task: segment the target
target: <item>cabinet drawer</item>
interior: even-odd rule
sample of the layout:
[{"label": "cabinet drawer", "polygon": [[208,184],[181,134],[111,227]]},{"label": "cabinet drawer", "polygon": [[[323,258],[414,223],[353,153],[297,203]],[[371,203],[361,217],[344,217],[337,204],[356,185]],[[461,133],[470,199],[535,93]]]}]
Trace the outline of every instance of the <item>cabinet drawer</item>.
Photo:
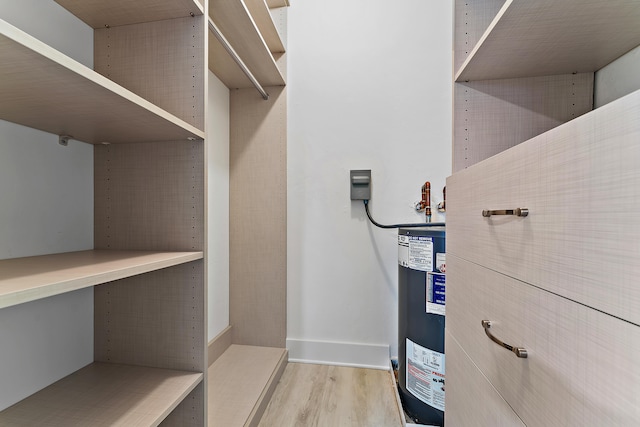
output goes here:
[{"label": "cabinet drawer", "polygon": [[[447,253],[447,332],[456,338],[460,345],[527,426],[625,426],[640,425],[640,365],[637,360],[640,349],[640,327],[463,260]],[[487,338],[481,324],[482,319],[492,321],[491,331],[498,338],[511,345],[525,347],[529,358],[520,358]],[[448,375],[456,369],[448,365]]]},{"label": "cabinet drawer", "polygon": [[461,348],[453,336],[447,333],[446,340],[446,362],[448,371],[446,381],[445,422],[447,426],[482,427],[525,427],[522,422],[505,401],[481,373]]},{"label": "cabinet drawer", "polygon": [[[640,145],[640,90],[451,176],[447,181],[447,252],[624,319],[640,325],[640,287],[636,284],[640,273]],[[482,210],[528,208],[530,214],[526,217],[504,216],[482,217]]]}]

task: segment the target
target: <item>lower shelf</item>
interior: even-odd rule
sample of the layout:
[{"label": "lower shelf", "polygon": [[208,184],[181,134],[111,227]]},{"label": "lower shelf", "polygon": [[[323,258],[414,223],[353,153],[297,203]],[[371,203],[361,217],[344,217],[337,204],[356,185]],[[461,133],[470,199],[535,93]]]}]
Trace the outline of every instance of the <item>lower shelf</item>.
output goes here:
[{"label": "lower shelf", "polygon": [[204,378],[204,374],[198,373],[96,362],[89,365],[10,407],[0,413],[0,425],[5,426],[89,426],[157,426]]},{"label": "lower shelf", "polygon": [[288,354],[286,349],[239,345],[231,345],[208,369],[208,427],[230,427],[257,426],[279,379],[287,364]]}]

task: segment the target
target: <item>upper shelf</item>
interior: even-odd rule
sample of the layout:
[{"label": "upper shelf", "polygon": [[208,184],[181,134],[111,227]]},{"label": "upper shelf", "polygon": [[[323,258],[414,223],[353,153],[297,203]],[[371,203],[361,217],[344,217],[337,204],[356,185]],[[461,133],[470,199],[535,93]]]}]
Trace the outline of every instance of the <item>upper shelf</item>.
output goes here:
[{"label": "upper shelf", "polygon": [[285,48],[270,12],[264,0],[244,0],[247,8],[266,44],[268,49],[272,53],[285,53]]},{"label": "upper shelf", "polygon": [[[285,86],[285,80],[276,63],[273,53],[277,54],[285,51],[278,34],[274,35],[275,28],[266,4],[263,0],[256,1],[250,0],[248,4],[241,0],[209,0],[209,11],[212,20],[251,72],[262,86]],[[252,87],[251,83],[227,53],[218,40],[210,32],[209,43],[209,67],[228,88],[241,88]],[[272,35],[267,38],[272,39],[277,37],[279,42],[272,52],[260,30]],[[247,5],[251,4],[251,10]]]},{"label": "upper shelf", "polygon": [[0,100],[0,118],[23,125],[59,135],[69,135],[74,139],[91,143],[105,143],[167,141],[204,138],[204,132],[189,124],[38,40],[0,19]]},{"label": "upper shelf", "polygon": [[54,0],[94,29],[109,26],[113,27],[117,26],[171,19],[203,14],[203,7],[199,2],[192,0],[148,0],[142,1],[120,0]]},{"label": "upper shelf", "polygon": [[3,260],[0,260],[0,308],[6,307],[108,282],[196,260],[203,257],[203,252],[161,252],[98,250],[83,251]]},{"label": "upper shelf", "polygon": [[640,8],[636,0],[587,1],[582,0],[507,0],[455,75],[455,81],[466,81],[555,75],[596,71],[640,44]]}]

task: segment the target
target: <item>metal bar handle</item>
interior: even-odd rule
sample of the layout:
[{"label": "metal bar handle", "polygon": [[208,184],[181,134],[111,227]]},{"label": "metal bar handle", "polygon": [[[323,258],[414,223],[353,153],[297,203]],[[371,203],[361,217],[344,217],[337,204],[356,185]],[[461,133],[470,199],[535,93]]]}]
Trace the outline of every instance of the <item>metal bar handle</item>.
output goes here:
[{"label": "metal bar handle", "polygon": [[512,215],[522,217],[526,217],[529,212],[527,208],[515,208],[517,209],[495,210],[482,210],[482,217],[490,217],[493,215]]},{"label": "metal bar handle", "polygon": [[488,320],[482,320],[482,325],[484,329],[487,336],[493,341],[499,345],[512,352],[519,358],[528,358],[527,350],[522,347],[515,347],[505,343],[494,336],[489,332],[491,326],[491,322]]}]

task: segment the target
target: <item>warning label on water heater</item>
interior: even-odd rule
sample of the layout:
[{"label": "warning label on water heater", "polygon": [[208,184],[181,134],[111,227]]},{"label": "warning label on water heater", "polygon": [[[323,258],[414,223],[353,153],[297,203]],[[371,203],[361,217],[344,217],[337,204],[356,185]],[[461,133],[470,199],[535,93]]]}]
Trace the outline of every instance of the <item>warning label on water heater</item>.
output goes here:
[{"label": "warning label on water heater", "polygon": [[406,389],[417,398],[426,404],[439,410],[444,411],[445,396],[445,354],[428,349],[417,344],[406,338]]},{"label": "warning label on water heater", "polygon": [[409,267],[409,236],[403,235],[398,235],[398,264],[403,267]]},{"label": "warning label on water heater", "polygon": [[433,242],[432,237],[418,236],[398,235],[398,264],[404,267],[427,272],[431,272],[434,268],[433,259],[434,255],[433,250]]},{"label": "warning label on water heater", "polygon": [[439,273],[427,273],[426,284],[426,313],[445,315],[445,274]]}]

